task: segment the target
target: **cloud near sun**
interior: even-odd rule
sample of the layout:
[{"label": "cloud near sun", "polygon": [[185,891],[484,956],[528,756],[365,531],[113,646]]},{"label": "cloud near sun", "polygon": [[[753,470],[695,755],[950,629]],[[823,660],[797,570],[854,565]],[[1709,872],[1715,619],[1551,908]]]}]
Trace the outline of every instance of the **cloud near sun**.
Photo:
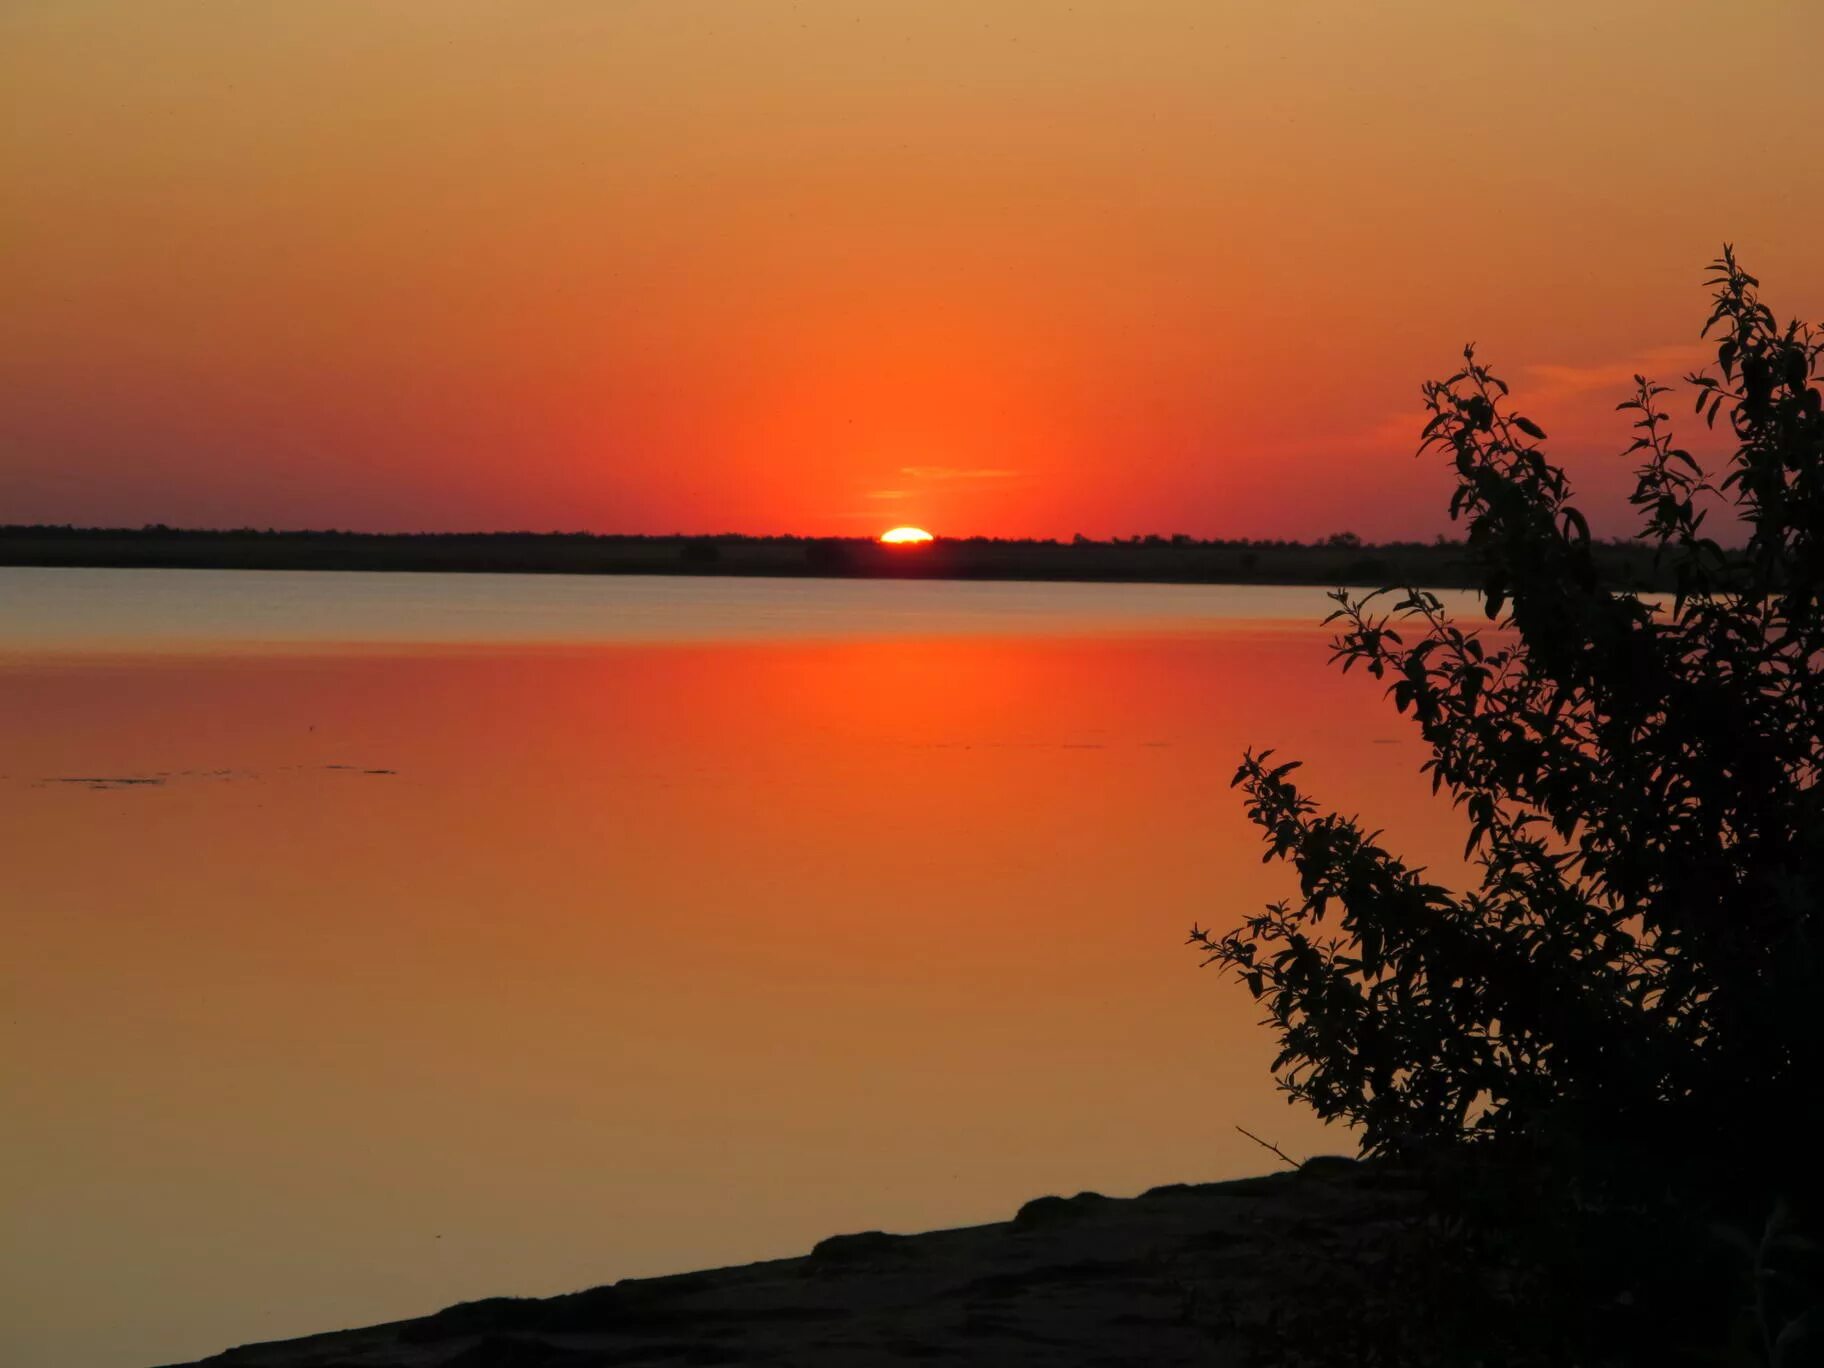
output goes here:
[{"label": "cloud near sun", "polygon": [[1019,472],[1010,469],[988,468],[961,468],[942,466],[917,465],[901,467],[901,473],[913,478],[939,481],[954,480],[1004,479],[1016,476]]},{"label": "cloud near sun", "polygon": [[[954,486],[977,482],[1010,480],[1020,476],[1020,471],[1004,468],[971,468],[930,465],[915,465],[900,467],[900,474],[912,480],[940,486]],[[866,492],[865,498],[878,501],[892,501],[922,497],[922,491],[902,488],[886,488]]]}]

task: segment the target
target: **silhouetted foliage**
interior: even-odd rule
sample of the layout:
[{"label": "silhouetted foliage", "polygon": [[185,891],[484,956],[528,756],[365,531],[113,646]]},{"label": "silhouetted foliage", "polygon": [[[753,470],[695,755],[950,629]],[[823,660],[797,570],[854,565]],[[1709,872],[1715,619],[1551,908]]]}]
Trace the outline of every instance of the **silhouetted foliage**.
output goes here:
[{"label": "silhouetted foliage", "polygon": [[[1575,1161],[1700,1163],[1752,1155],[1790,1174],[1820,1135],[1824,1016],[1820,1009],[1820,762],[1824,760],[1824,422],[1816,383],[1821,343],[1810,327],[1778,323],[1728,247],[1714,265],[1716,372],[1689,376],[1703,420],[1733,432],[1734,449],[1716,478],[1671,438],[1662,387],[1638,376],[1631,400],[1641,535],[1673,577],[1670,602],[1651,601],[1604,584],[1565,473],[1544,456],[1540,426],[1508,407],[1508,387],[1466,349],[1464,369],[1427,387],[1422,450],[1446,453],[1457,476],[1449,511],[1465,523],[1493,628],[1460,625],[1425,591],[1337,592],[1335,659],[1385,681],[1396,709],[1414,718],[1432,753],[1425,769],[1465,815],[1478,888],[1456,893],[1400,859],[1356,819],[1322,811],[1292,780],[1297,763],[1250,751],[1236,776],[1269,850],[1297,868],[1300,892],[1224,936],[1193,928],[1193,939],[1263,1002],[1283,1045],[1274,1069],[1292,1096],[1359,1127],[1366,1152],[1428,1152],[1440,1142],[1495,1139]],[[1704,532],[1706,512],[1731,508],[1747,536],[1745,552],[1725,554]]]},{"label": "silhouetted foliage", "polygon": [[826,574],[840,574],[848,572],[853,566],[854,557],[852,548],[843,541],[825,538],[805,541],[804,561],[814,572]]},{"label": "silhouetted foliage", "polygon": [[680,550],[679,557],[682,565],[694,567],[709,567],[717,565],[722,560],[721,550],[715,542],[707,539],[699,538],[685,543]]}]

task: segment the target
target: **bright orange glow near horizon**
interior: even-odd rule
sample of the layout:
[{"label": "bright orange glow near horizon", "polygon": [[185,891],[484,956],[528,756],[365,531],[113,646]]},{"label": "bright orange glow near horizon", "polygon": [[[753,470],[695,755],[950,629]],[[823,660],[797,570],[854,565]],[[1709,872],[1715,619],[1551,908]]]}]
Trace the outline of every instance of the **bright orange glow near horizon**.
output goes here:
[{"label": "bright orange glow near horizon", "polygon": [[935,540],[932,534],[920,528],[908,526],[901,526],[888,530],[879,537],[880,543],[889,545],[912,546],[927,544]]},{"label": "bright orange glow near horizon", "polygon": [[[1718,41],[1714,11],[1645,1],[1215,6],[1196,0],[1065,6],[1034,0],[802,0],[790,6],[720,0],[268,6],[95,0],[0,8],[1,174],[9,190],[0,278],[0,520],[95,524],[865,535],[909,507],[954,535],[1430,536],[1446,528],[1444,464],[1414,459],[1420,382],[1449,372],[1473,337],[1570,466],[1600,535],[1628,528],[1626,426],[1612,410],[1638,369],[1670,381],[1704,361],[1702,266],[1728,237],[1782,314],[1824,316],[1824,177],[1800,174],[1823,116],[1824,7],[1773,0],[1742,12],[1741,40]],[[1700,92],[1752,91],[1753,125]]]}]

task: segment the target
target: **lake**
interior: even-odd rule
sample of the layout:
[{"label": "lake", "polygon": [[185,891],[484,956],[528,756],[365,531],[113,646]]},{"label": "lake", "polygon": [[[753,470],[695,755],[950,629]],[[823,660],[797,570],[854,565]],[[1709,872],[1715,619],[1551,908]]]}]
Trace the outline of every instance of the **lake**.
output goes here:
[{"label": "lake", "polygon": [[0,790],[6,839],[6,1211],[0,1346],[13,1368],[142,1368],[247,1342],[414,1315],[485,1294],[550,1294],[619,1279],[800,1253],[835,1231],[924,1229],[1005,1219],[1028,1197],[1231,1177],[1275,1166],[1237,1125],[1300,1155],[1351,1148],[1275,1091],[1257,1007],[1181,944],[1192,920],[1222,927],[1296,887],[1286,867],[1267,864],[1228,779],[1247,744],[1302,758],[1314,797],[1365,818],[1415,861],[1450,868],[1462,830],[1418,772],[1422,748],[1370,679],[1329,668],[1322,592],[1299,588],[0,569]]}]

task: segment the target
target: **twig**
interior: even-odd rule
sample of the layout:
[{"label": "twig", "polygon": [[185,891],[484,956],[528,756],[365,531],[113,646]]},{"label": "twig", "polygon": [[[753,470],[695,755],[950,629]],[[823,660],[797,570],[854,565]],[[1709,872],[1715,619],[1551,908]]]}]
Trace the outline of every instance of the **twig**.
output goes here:
[{"label": "twig", "polygon": [[1276,1145],[1262,1139],[1258,1136],[1236,1124],[1235,1129],[1248,1138],[1274,1154],[1292,1168],[1296,1170],[1301,1168],[1302,1164],[1289,1156]]}]

